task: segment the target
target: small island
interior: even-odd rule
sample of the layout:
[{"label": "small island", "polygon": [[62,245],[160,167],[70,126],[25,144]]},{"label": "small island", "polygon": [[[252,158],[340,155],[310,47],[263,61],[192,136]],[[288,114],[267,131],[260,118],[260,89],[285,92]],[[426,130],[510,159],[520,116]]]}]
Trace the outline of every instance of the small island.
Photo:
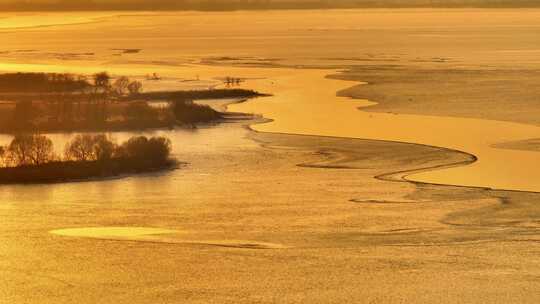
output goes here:
[{"label": "small island", "polygon": [[[105,71],[89,76],[61,73],[16,73],[0,74],[0,133],[15,134],[9,146],[0,146],[0,184],[27,183],[46,183],[114,177],[129,174],[143,173],[176,168],[179,163],[170,157],[172,145],[168,138],[135,136],[123,143],[117,144],[107,136],[98,132],[133,131],[181,127],[193,128],[199,124],[205,124],[227,120],[227,115],[206,105],[198,104],[194,100],[213,99],[245,99],[264,95],[255,91],[242,89],[212,89],[196,91],[163,91],[143,92],[143,82],[123,76],[113,77]],[[62,155],[56,155],[52,140],[42,134],[52,132],[97,132],[98,134],[85,133],[76,135],[65,147]]]},{"label": "small island", "polygon": [[116,144],[104,134],[84,134],[75,136],[65,147],[63,156],[55,155],[53,142],[45,136],[37,134],[15,135],[9,146],[0,147],[0,184],[50,183],[112,177],[129,174],[144,173],[177,168],[178,164],[176,160],[170,157],[172,147],[170,139],[163,137],[155,137],[135,136],[121,144]]},{"label": "small island", "polygon": [[102,72],[90,76],[70,74],[46,73],[16,73],[0,74],[0,133],[14,134],[24,132],[78,132],[122,131],[182,127],[192,127],[202,123],[218,122],[227,119],[227,115],[208,106],[195,103],[194,100],[230,98],[246,99],[265,95],[252,90],[240,89],[216,89],[200,90],[143,92],[143,85],[141,81],[130,79],[124,76],[113,77],[106,72]]}]

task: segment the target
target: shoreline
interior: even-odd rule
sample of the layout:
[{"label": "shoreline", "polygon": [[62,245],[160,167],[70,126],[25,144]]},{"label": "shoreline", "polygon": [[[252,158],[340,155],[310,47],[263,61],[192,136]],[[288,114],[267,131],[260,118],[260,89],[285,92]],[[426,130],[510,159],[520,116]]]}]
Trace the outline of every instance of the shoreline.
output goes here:
[{"label": "shoreline", "polygon": [[[278,120],[274,117],[265,124],[255,124],[250,128],[259,131],[292,134],[332,136],[337,132],[312,123],[319,119],[327,119],[323,124],[329,125],[331,120],[322,115],[325,110],[333,107],[334,111],[338,111],[335,115],[343,117],[338,124],[344,124],[349,127],[338,137],[366,139],[418,144],[459,151],[474,156],[476,161],[468,162],[458,166],[434,168],[433,170],[408,174],[407,180],[423,183],[427,183],[530,192],[539,192],[530,180],[519,178],[519,174],[526,174],[518,168],[509,164],[508,159],[512,162],[533,160],[540,157],[532,152],[515,157],[512,151],[492,148],[490,140],[485,146],[483,143],[488,133],[492,142],[503,141],[507,139],[525,139],[536,135],[538,127],[531,125],[472,118],[384,113],[365,111],[377,102],[358,100],[359,96],[349,97],[335,96],[337,92],[366,82],[356,79],[333,79],[331,75],[339,74],[343,70],[306,70],[299,72],[296,78],[303,77],[308,82],[316,81],[316,75],[321,74],[324,79],[334,84],[322,83],[321,94],[313,93],[301,95],[302,99],[297,101],[292,97],[296,98],[305,91],[301,86],[284,96],[283,92],[273,91],[276,96],[270,101],[270,105],[263,104],[264,100],[238,109],[263,114],[273,113],[278,115]],[[309,109],[311,99],[318,108],[312,111],[319,116],[310,115],[309,120],[303,124],[294,122],[290,114],[286,117],[284,103],[298,112],[301,105],[305,110]],[[469,137],[460,137],[452,141],[445,137],[445,132],[454,127],[458,135],[460,129],[467,130]],[[498,168],[501,164],[505,164],[504,169],[510,171],[517,177],[509,179],[503,175],[486,174]],[[370,129],[362,129],[362,125],[353,123],[360,119],[369,120]],[[343,86],[342,81],[351,81],[357,83],[352,86]],[[361,111],[354,113],[346,110],[353,107]],[[407,133],[401,130],[395,131],[391,128],[405,128]],[[506,128],[505,133],[491,131]],[[275,130],[284,128],[290,130],[285,132]],[[353,101],[357,105],[342,102]],[[479,180],[480,176],[487,177]]]},{"label": "shoreline", "polygon": [[[421,182],[523,191],[538,191],[536,185],[528,179],[520,178],[525,173],[511,163],[521,161],[536,162],[540,157],[532,152],[516,155],[517,151],[494,149],[491,145],[499,141],[528,139],[537,135],[539,127],[522,124],[480,119],[456,117],[370,112],[369,107],[377,103],[358,100],[361,96],[343,97],[336,93],[364,83],[367,78],[343,80],[332,77],[349,71],[351,69],[306,69],[299,67],[287,69],[271,69],[251,67],[228,67],[208,65],[197,66],[192,64],[189,68],[198,69],[207,78],[226,73],[252,78],[249,83],[250,90],[273,93],[279,95],[258,98],[248,103],[242,103],[229,108],[231,112],[256,113],[272,118],[278,115],[278,120],[268,120],[266,124],[254,124],[251,129],[268,132],[285,127],[288,131],[283,133],[330,136],[338,134],[342,137],[413,143],[456,150],[475,155],[479,160],[469,165],[418,173],[407,179]],[[492,171],[501,165],[515,176],[510,178]],[[311,89],[307,91],[306,84],[321,83]],[[446,138],[449,129],[456,129],[449,134],[456,138]],[[325,115],[330,110],[334,111],[333,118]],[[485,145],[480,144],[486,139],[491,140]],[[360,120],[365,121],[365,125],[355,123]],[[199,73],[190,69],[187,73]],[[310,116],[302,115],[309,110]],[[493,131],[505,129],[504,133]],[[343,117],[338,122],[334,117]],[[459,138],[458,134],[469,134]],[[352,86],[343,82],[353,82]],[[320,119],[321,123],[313,124]],[[363,111],[365,106],[369,111]]]},{"label": "shoreline", "polygon": [[[530,134],[540,134],[540,128],[460,117],[491,118],[501,114],[509,119],[540,118],[540,108],[531,97],[540,92],[537,80],[540,75],[540,45],[535,29],[540,26],[540,10],[399,10],[314,11],[219,13],[160,13],[144,16],[134,13],[103,22],[101,26],[83,25],[5,32],[6,45],[0,69],[95,74],[105,69],[113,75],[140,80],[148,91],[243,87],[276,95],[248,100],[205,100],[200,103],[227,110],[228,122],[188,129],[117,132],[105,135],[116,147],[134,137],[166,137],[171,143],[169,156],[183,162],[181,169],[48,184],[23,184],[0,186],[0,219],[5,233],[0,234],[0,277],[6,278],[1,292],[9,303],[31,303],[37,293],[48,303],[97,303],[104,302],[139,304],[153,303],[276,302],[276,290],[281,302],[333,303],[468,302],[537,304],[540,298],[529,291],[540,289],[540,256],[540,193],[508,191],[414,181],[424,173],[456,173],[456,180],[467,185],[531,185],[525,189],[540,190],[539,153],[490,148],[501,139],[523,139]],[[371,84],[358,87],[390,97],[387,111],[372,112],[374,102],[340,97],[335,93],[367,80]],[[76,134],[41,134],[53,141],[54,159],[76,159],[72,147]],[[43,14],[7,21],[5,25],[52,22],[84,14]],[[154,158],[142,155],[131,162],[133,167],[152,166]],[[538,148],[540,140],[510,143],[513,148]],[[347,73],[356,82],[331,79],[330,73]],[[14,145],[5,155],[8,165],[16,165]],[[384,69],[383,64],[406,65],[393,71]],[[112,157],[129,156],[128,145]],[[226,78],[246,80],[226,87]],[[12,136],[0,136],[3,145],[13,140]],[[120,49],[141,49],[138,53],[123,53]],[[158,109],[168,104],[158,101],[150,106]],[[468,71],[493,67],[493,71]],[[151,80],[154,72],[162,80]],[[417,108],[417,115],[405,112]]]},{"label": "shoreline", "polygon": [[[189,164],[175,159],[171,159],[167,164],[157,167],[137,169],[129,168],[125,170],[126,172],[107,173],[101,176],[96,175],[92,176],[78,178],[68,177],[56,177],[33,181],[10,181],[8,182],[0,181],[0,186],[21,185],[41,185],[71,183],[117,180],[134,176],[139,176],[176,170]],[[219,124],[230,122],[241,122],[246,119],[249,120],[256,120],[256,116],[248,114],[231,112],[227,111],[227,107],[232,104],[245,102],[253,97],[245,98],[230,98],[216,99],[220,102],[214,105],[218,109],[222,109],[223,118],[214,122],[197,124],[198,126],[205,127],[218,127]],[[84,167],[88,165],[94,165],[103,169],[101,164],[94,162],[57,161],[36,166],[10,167],[0,167],[0,176],[6,172],[12,174],[18,171],[31,171],[35,170],[40,171],[53,166]],[[147,132],[158,131],[173,131],[182,126],[177,126],[174,128],[159,128],[135,130],[107,130],[106,133],[127,132],[134,132],[143,131]],[[47,134],[65,134],[90,133],[95,131],[80,131],[64,132],[60,131],[56,132],[47,132]],[[0,133],[0,135],[13,135],[6,133]],[[243,127],[249,124],[242,123]],[[118,160],[120,164],[123,161]]]},{"label": "shoreline", "polygon": [[[252,121],[243,124],[244,128],[255,134],[264,134],[281,135],[301,137],[330,138],[335,139],[340,139],[361,140],[380,143],[401,144],[427,148],[439,149],[443,154],[444,152],[459,155],[466,155],[469,159],[446,164],[440,164],[432,166],[409,169],[404,171],[392,171],[374,176],[372,177],[381,181],[396,182],[403,182],[418,185],[426,185],[441,186],[456,187],[468,189],[475,189],[493,191],[499,191],[523,193],[540,193],[535,191],[508,190],[502,189],[496,189],[485,187],[466,186],[434,183],[417,181],[406,178],[416,173],[425,172],[442,169],[470,165],[478,161],[478,158],[473,154],[462,151],[444,147],[433,146],[422,144],[396,141],[380,140],[333,136],[314,135],[285,133],[259,131],[252,128],[253,125],[269,123],[274,119],[262,117],[252,119]],[[249,99],[228,103],[223,105],[224,113],[228,113],[228,106],[239,103],[249,102]],[[251,137],[249,138],[255,141],[263,147],[268,146]],[[330,168],[326,167],[305,165],[297,165],[301,166],[323,168]],[[329,167],[332,169],[344,169],[344,167]],[[358,169],[353,167],[348,167],[348,169]],[[396,178],[392,177],[399,176]]]},{"label": "shoreline", "polygon": [[[540,96],[540,90],[537,89],[535,80],[540,76],[540,69],[533,67],[528,68],[520,67],[513,69],[482,66],[455,66],[451,64],[446,64],[442,66],[426,65],[410,65],[398,64],[389,66],[380,64],[370,65],[361,64],[349,66],[329,75],[330,79],[359,82],[354,85],[337,91],[337,96],[355,99],[365,99],[377,102],[370,107],[363,108],[366,112],[385,113],[391,112],[408,115],[466,118],[522,124],[534,126],[540,126],[540,110],[533,107]],[[505,90],[494,100],[490,98],[491,94],[500,90],[501,85],[505,85]],[[528,113],[513,110],[513,106],[529,107]],[[445,86],[441,87],[441,82],[448,82]],[[484,111],[479,111],[475,107],[479,107]],[[409,82],[407,78],[415,79]]]},{"label": "shoreline", "polygon": [[[116,164],[116,168],[112,169],[96,162],[82,162],[64,161],[54,162],[33,166],[11,167],[0,168],[0,186],[21,185],[44,185],[70,183],[116,180],[133,176],[138,176],[155,173],[177,170],[186,164],[175,160],[171,160],[167,163],[160,166],[156,166],[147,168],[118,168],[123,161],[117,160],[110,163]],[[54,167],[58,167],[64,176],[52,176],[44,177],[33,180],[28,180],[24,178],[18,178],[17,175],[26,175],[38,172],[43,173],[43,171],[54,170]],[[88,170],[99,171],[94,174],[90,173],[86,176],[75,177],[76,174],[68,170]],[[2,180],[4,175],[9,175],[12,180]],[[106,167],[109,171],[105,172]]]},{"label": "shoreline", "polygon": [[[282,6],[276,5],[272,7],[238,7],[218,9],[202,8],[194,6],[182,8],[152,8],[148,7],[139,9],[116,7],[89,7],[71,8],[43,7],[39,9],[17,8],[13,9],[2,7],[2,12],[9,13],[93,13],[101,12],[118,13],[125,12],[132,13],[187,13],[191,12],[198,13],[254,12],[275,11],[325,11],[370,10],[378,11],[383,10],[443,10],[447,9],[458,10],[485,10],[508,10],[517,9],[521,10],[536,9],[540,9],[540,5],[536,4],[520,5],[505,4],[479,5],[464,4],[446,5],[443,4],[435,6],[426,4],[412,5],[405,5],[345,5],[323,6],[304,5],[292,6]],[[71,25],[71,23],[61,24],[62,25]]]},{"label": "shoreline", "polygon": [[[2,116],[5,116],[5,122],[0,125],[0,134],[10,135],[20,133],[32,132],[49,133],[64,133],[69,134],[73,133],[108,132],[137,132],[151,130],[160,130],[190,127],[202,124],[216,124],[232,119],[219,110],[197,107],[196,104],[203,105],[206,100],[230,100],[266,97],[270,95],[246,89],[214,89],[210,90],[191,90],[159,91],[143,93],[120,97],[119,99],[103,103],[103,108],[126,112],[130,105],[139,102],[143,102],[148,106],[153,102],[168,102],[169,106],[164,108],[174,119],[164,119],[158,111],[152,114],[158,117],[143,119],[132,119],[128,115],[115,113],[122,119],[111,120],[106,117],[104,121],[95,122],[82,119],[80,113],[81,103],[86,107],[92,104],[88,101],[88,97],[71,93],[71,97],[79,98],[79,100],[70,100],[72,104],[78,104],[79,110],[79,120],[61,121],[31,121],[24,125],[15,123],[9,119],[17,110],[16,106],[21,102],[30,102],[32,107],[45,107],[45,110],[51,111],[47,106],[48,101],[62,95],[58,93],[48,94],[46,98],[35,100],[43,95],[38,92],[29,94],[13,93],[0,93],[0,99],[6,101],[2,104],[15,109],[2,109]],[[183,103],[188,105],[178,113],[186,113],[179,117],[174,111],[174,106]]]}]

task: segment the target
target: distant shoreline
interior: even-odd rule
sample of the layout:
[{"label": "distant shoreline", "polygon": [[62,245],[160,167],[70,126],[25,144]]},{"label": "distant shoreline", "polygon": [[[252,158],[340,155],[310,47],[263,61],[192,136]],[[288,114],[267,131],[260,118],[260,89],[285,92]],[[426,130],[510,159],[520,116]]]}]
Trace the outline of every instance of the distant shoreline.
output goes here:
[{"label": "distant shoreline", "polygon": [[[146,103],[154,101],[168,101],[177,107],[181,107],[173,120],[147,118],[131,120],[123,116],[124,120],[107,120],[99,122],[89,121],[43,121],[21,125],[14,124],[13,113],[17,112],[16,105],[22,102],[29,102],[32,107],[46,105],[48,101],[53,101],[67,97],[59,93],[30,93],[26,94],[16,93],[0,93],[0,98],[12,103],[4,103],[0,110],[0,134],[12,134],[37,131],[46,133],[71,132],[106,132],[139,131],[157,129],[173,129],[177,127],[192,127],[200,124],[219,123],[235,117],[215,110],[208,106],[193,104],[185,101],[215,99],[240,98],[244,99],[269,96],[255,91],[242,89],[215,89],[213,90],[163,91],[142,93],[121,97],[116,100],[115,107],[129,110],[130,104],[141,102]],[[80,94],[66,95],[71,97],[70,104],[73,106],[80,103],[87,105],[93,105],[87,101],[88,97]],[[145,111],[136,115],[149,116]],[[142,109],[138,108],[133,109],[139,112],[147,108]],[[42,98],[40,102],[33,102],[38,98]],[[14,106],[16,110],[10,109]],[[187,105],[183,106],[179,103]]]},{"label": "distant shoreline", "polygon": [[153,4],[143,4],[139,3],[131,5],[99,4],[88,6],[77,6],[73,5],[61,7],[56,5],[20,4],[14,7],[11,5],[0,5],[0,11],[5,12],[91,12],[108,11],[112,12],[127,11],[133,11],[142,12],[146,11],[173,12],[184,12],[188,11],[201,12],[219,12],[252,11],[289,10],[317,10],[340,9],[476,9],[511,9],[540,8],[540,1],[533,0],[529,1],[508,1],[501,3],[480,3],[472,4],[466,1],[458,2],[452,4],[444,3],[433,5],[428,1],[417,3],[406,3],[400,2],[395,4],[389,3],[364,3],[350,4],[320,3],[316,2],[310,3],[296,3],[291,1],[290,3],[260,4],[227,4],[227,7],[223,6],[212,7],[203,5],[178,5],[164,6]]}]

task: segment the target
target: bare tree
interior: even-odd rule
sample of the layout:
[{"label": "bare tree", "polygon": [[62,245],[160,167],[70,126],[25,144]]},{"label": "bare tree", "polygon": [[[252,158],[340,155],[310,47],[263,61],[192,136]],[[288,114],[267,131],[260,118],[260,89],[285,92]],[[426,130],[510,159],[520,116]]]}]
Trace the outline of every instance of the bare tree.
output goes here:
[{"label": "bare tree", "polygon": [[83,161],[103,161],[112,158],[115,148],[114,143],[103,134],[95,135],[83,134],[85,135],[78,135],[67,144],[64,151],[64,156],[66,160]]},{"label": "bare tree", "polygon": [[96,158],[98,161],[102,161],[111,159],[114,153],[115,149],[115,144],[104,135],[100,134],[101,135],[96,135],[94,139],[94,147]]},{"label": "bare tree", "polygon": [[130,86],[130,81],[128,77],[122,76],[118,78],[117,78],[113,84],[113,88],[116,94],[120,96],[124,95],[128,90],[129,84]]},{"label": "bare tree", "polygon": [[8,155],[10,163],[15,166],[27,165],[31,164],[31,160],[30,156],[33,143],[33,138],[29,136],[23,135],[17,135],[12,141],[8,147]]},{"label": "bare tree", "polygon": [[40,165],[54,160],[53,142],[45,136],[33,134],[34,135],[16,135],[8,147],[8,157],[15,166],[32,165]]},{"label": "bare tree", "polygon": [[93,78],[94,80],[94,86],[98,89],[102,89],[104,92],[109,90],[110,86],[110,79],[111,79],[110,75],[106,72],[99,72],[101,73],[94,74]]},{"label": "bare tree", "polygon": [[136,95],[140,93],[141,93],[142,89],[142,83],[139,81],[134,81],[130,83],[129,84],[127,87],[128,90],[131,95]]},{"label": "bare tree", "polygon": [[78,135],[73,138],[68,144],[67,142],[64,152],[64,156],[66,160],[85,161],[95,160],[94,145],[93,135],[84,134],[86,135]]},{"label": "bare tree", "polygon": [[48,137],[38,135],[33,137],[34,139],[34,147],[31,154],[31,158],[33,162],[33,164],[38,165],[52,161],[55,157],[54,152],[53,143]]},{"label": "bare tree", "polygon": [[2,167],[6,166],[6,147],[2,146],[0,146],[0,167]]}]

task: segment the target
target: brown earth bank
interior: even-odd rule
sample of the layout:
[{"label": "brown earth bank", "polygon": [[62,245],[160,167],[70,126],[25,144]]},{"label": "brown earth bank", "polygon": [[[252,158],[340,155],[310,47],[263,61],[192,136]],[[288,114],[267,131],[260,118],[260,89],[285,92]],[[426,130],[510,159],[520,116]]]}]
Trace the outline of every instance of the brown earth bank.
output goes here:
[{"label": "brown earth bank", "polygon": [[144,92],[130,97],[123,98],[123,100],[162,100],[193,100],[216,99],[239,98],[251,98],[267,96],[269,95],[252,90],[244,89],[212,89],[210,90],[195,90],[173,91]]},{"label": "brown earth bank", "polygon": [[138,174],[161,171],[169,169],[173,169],[178,166],[178,162],[171,160],[157,164],[152,164],[123,159],[114,159],[105,161],[64,161],[52,162],[40,165],[0,168],[0,184],[29,184],[52,183],[109,178],[124,175]]},{"label": "brown earth bank", "polygon": [[339,95],[362,99],[368,99],[379,104],[361,109],[364,111],[460,117],[497,120],[540,125],[540,87],[537,82],[540,77],[540,69],[479,68],[472,66],[462,66],[458,67],[447,65],[438,68],[426,65],[382,65],[377,66],[354,66],[341,74],[330,76],[335,78],[367,82],[339,92]]},{"label": "brown earth bank", "polygon": [[[114,98],[116,100],[124,101],[153,100],[194,100],[209,99],[232,98],[245,98],[267,96],[269,95],[250,90],[244,89],[210,89],[206,90],[187,90],[165,91],[142,92],[137,94],[128,95]],[[5,101],[30,101],[39,100],[51,102],[69,101],[76,102],[79,100],[84,101],[90,97],[87,95],[74,93],[70,94],[72,92],[62,93],[51,91],[38,92],[0,92],[0,100]]]}]

